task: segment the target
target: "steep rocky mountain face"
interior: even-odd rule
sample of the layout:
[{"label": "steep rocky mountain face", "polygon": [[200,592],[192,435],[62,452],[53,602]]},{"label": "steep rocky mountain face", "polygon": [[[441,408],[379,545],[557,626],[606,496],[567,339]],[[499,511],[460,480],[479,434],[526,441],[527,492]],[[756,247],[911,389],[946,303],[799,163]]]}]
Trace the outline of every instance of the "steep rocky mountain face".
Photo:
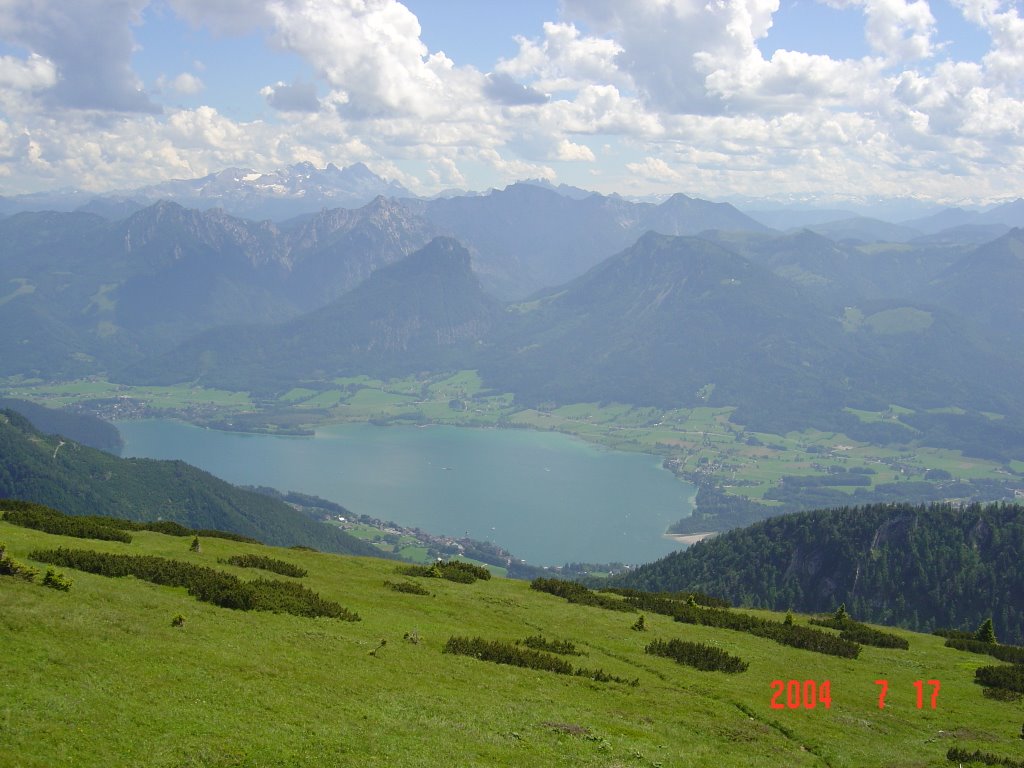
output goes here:
[{"label": "steep rocky mountain face", "polygon": [[399,183],[379,177],[361,162],[341,169],[330,163],[322,170],[307,161],[266,172],[237,168],[229,168],[200,178],[171,180],[143,187],[98,196],[77,190],[6,197],[0,197],[0,214],[49,210],[65,212],[76,210],[97,214],[113,222],[162,200],[201,210],[219,208],[232,215],[249,219],[281,221],[327,208],[359,208],[379,196],[398,198],[413,196]]},{"label": "steep rocky mountain face", "polygon": [[166,201],[154,204],[115,224],[85,213],[19,214],[0,221],[0,236],[8,246],[0,263],[0,316],[9,332],[0,336],[0,372],[68,376],[98,372],[128,360],[167,349],[196,333],[218,325],[279,321],[322,305],[351,289],[378,267],[394,262],[427,243],[435,233],[433,226],[393,202],[379,198],[361,209],[328,211],[286,227],[236,218],[219,210],[195,211]]},{"label": "steep rocky mountain face", "polygon": [[219,208],[234,216],[251,219],[280,221],[326,208],[360,208],[379,196],[394,197],[408,197],[412,194],[399,184],[385,180],[360,163],[344,168],[329,164],[322,170],[306,162],[264,173],[246,169],[231,168],[197,179],[169,181],[101,198],[113,202],[132,200],[144,206],[163,200],[202,210]]},{"label": "steep rocky mountain face", "polygon": [[132,381],[174,382],[185,378],[216,386],[270,392],[303,379],[325,380],[338,376],[361,374],[394,375],[471,365],[477,343],[491,331],[501,314],[499,304],[484,293],[471,267],[469,252],[450,238],[436,238],[419,251],[396,263],[380,269],[347,294],[317,310],[276,325],[227,328],[204,333],[167,354],[135,366],[125,374]]}]

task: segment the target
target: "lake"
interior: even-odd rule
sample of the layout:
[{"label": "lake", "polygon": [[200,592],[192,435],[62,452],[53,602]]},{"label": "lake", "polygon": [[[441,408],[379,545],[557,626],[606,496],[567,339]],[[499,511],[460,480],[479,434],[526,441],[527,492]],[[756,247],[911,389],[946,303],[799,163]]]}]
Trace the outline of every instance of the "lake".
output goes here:
[{"label": "lake", "polygon": [[566,562],[648,562],[679,548],[662,535],[668,525],[692,512],[695,488],[676,479],[655,456],[610,450],[562,434],[536,431],[348,424],[318,428],[314,436],[297,437],[221,432],[174,421],[157,419],[117,423],[125,442],[124,456],[184,460],[234,484],[267,486],[317,495],[363,514],[436,533],[493,541],[534,565],[559,565]]}]

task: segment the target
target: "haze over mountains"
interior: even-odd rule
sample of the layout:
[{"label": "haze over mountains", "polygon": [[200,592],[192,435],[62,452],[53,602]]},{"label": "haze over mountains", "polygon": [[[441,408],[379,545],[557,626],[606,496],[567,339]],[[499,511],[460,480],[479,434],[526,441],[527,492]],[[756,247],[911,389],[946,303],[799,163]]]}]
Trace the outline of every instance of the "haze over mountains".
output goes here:
[{"label": "haze over mountains", "polygon": [[[1024,230],[1014,229],[985,243],[909,241],[907,225],[888,225],[877,232],[901,242],[864,243],[865,221],[833,223],[834,238],[805,229],[782,234],[727,206],[676,194],[657,206],[529,182],[486,194],[426,200],[377,198],[357,209],[333,208],[275,224],[161,201],[114,222],[90,213],[20,213],[0,220],[5,255],[0,265],[0,321],[10,330],[0,338],[0,374],[59,378],[101,373],[132,382],[189,382],[266,392],[341,375],[391,375],[466,367],[480,370],[488,387],[514,393],[521,404],[615,401],[664,407],[737,406],[734,422],[765,431],[805,428],[853,429],[844,408],[885,409],[891,404],[995,413],[1014,435],[1024,421],[1019,381],[1024,365],[1024,319],[1018,298],[1024,288]],[[251,179],[232,170],[187,187],[197,194],[255,184],[285,186],[282,175]],[[368,170],[331,168],[305,177],[367,181]],[[980,220],[966,211],[948,211],[954,230]],[[945,232],[934,216],[913,231]],[[1011,204],[999,209],[1009,222],[1021,206]]]}]

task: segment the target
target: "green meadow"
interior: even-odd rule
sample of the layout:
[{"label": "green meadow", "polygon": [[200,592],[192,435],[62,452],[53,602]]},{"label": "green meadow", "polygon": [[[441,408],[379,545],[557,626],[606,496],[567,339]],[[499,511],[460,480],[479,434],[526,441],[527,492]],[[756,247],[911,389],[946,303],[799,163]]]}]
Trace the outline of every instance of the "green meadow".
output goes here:
[{"label": "green meadow", "polygon": [[[160,556],[221,569],[244,579],[286,577],[218,563],[232,554],[260,553],[303,567],[309,575],[296,581],[362,616],[359,622],[231,610],[196,601],[183,589],[60,569],[74,583],[67,593],[2,575],[0,583],[0,764],[14,768],[69,766],[822,766],[940,766],[951,746],[1024,761],[1023,705],[989,699],[973,681],[975,668],[992,660],[943,647],[941,638],[896,630],[911,643],[908,651],[864,647],[856,660],[799,650],[730,630],[676,623],[661,615],[645,615],[646,632],[632,629],[638,614],[572,604],[517,581],[495,578],[470,584],[400,576],[393,561],[345,557],[208,538],[192,553],[189,539],[136,531],[130,544],[60,537],[0,522],[0,538],[10,556],[25,564],[32,549],[63,547]],[[573,643],[583,654],[571,663],[639,683],[635,686],[497,664],[441,652],[450,636],[513,641],[536,635]],[[742,673],[704,672],[643,652],[653,639],[708,643],[750,664]],[[805,681],[830,682],[830,706],[802,699]],[[426,588],[427,596],[393,591],[384,583],[411,580]],[[888,680],[885,708],[880,710],[878,680]],[[799,681],[800,697],[787,701],[789,680]],[[788,689],[771,708],[775,680]],[[934,710],[928,680],[940,681]],[[921,680],[925,694],[918,709],[915,682]]]}]

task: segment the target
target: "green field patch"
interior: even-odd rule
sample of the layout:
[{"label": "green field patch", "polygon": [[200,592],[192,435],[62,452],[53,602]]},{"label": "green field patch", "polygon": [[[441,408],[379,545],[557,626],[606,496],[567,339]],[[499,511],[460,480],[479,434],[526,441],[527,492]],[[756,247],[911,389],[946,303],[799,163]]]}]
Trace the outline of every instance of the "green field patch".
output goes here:
[{"label": "green field patch", "polygon": [[364,387],[379,388],[383,386],[384,382],[366,375],[361,375],[350,377],[341,377],[333,379],[333,383],[343,387]]},{"label": "green field patch", "polygon": [[844,331],[849,332],[855,332],[863,323],[864,319],[864,315],[863,311],[856,307],[846,307],[842,318],[841,319]]},{"label": "green field patch", "polygon": [[90,297],[90,301],[83,310],[83,314],[86,314],[93,310],[100,312],[113,312],[116,308],[116,301],[109,295],[120,285],[117,283],[102,284],[97,291]]},{"label": "green field patch", "polygon": [[317,394],[317,390],[299,387],[296,387],[289,390],[278,398],[281,402],[293,403],[306,400]]},{"label": "green field patch", "polygon": [[252,402],[247,392],[236,392],[183,385],[168,387],[136,387],[126,388],[125,394],[144,400],[153,408],[173,410],[193,405],[206,405],[228,407],[251,407]]},{"label": "green field patch", "polygon": [[302,402],[297,406],[300,408],[321,408],[319,409],[329,408],[338,405],[342,397],[342,392],[338,389],[332,389],[318,393],[314,396]]},{"label": "green field patch", "polygon": [[12,292],[0,297],[0,307],[16,299],[21,296],[30,295],[36,291],[36,286],[28,280],[24,278],[15,278],[7,281],[17,286]]},{"label": "green field patch", "polygon": [[902,307],[882,311],[873,314],[864,319],[863,324],[869,328],[873,333],[881,335],[894,335],[906,333],[917,333],[926,330],[933,324],[934,320],[932,313],[912,307]]},{"label": "green field patch", "polygon": [[376,389],[363,388],[356,392],[348,401],[349,405],[356,408],[377,408],[408,405],[413,401],[409,395],[401,395]]}]

